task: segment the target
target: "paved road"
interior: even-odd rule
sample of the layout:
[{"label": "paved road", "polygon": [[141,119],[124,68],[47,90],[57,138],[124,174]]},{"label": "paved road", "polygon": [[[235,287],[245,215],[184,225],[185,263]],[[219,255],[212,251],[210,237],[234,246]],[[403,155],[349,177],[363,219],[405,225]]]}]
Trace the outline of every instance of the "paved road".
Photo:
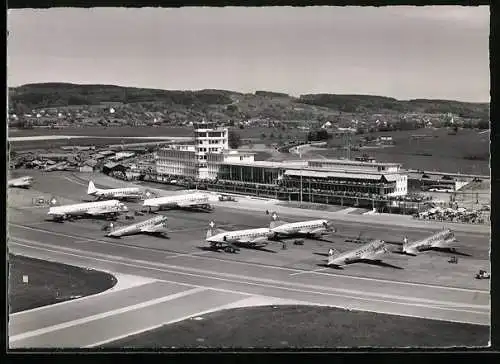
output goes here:
[{"label": "paved road", "polygon": [[[477,268],[488,264],[489,235],[481,232],[457,232],[462,250],[472,256],[464,256],[456,266],[447,263],[447,255],[433,252],[413,258],[392,254],[383,259],[388,266],[352,265],[343,270],[331,270],[317,265],[327,258],[322,256],[333,243],[340,250],[350,249],[358,245],[344,242],[345,237],[359,235],[360,223],[348,221],[338,221],[339,233],[333,235],[330,242],[307,241],[304,247],[291,246],[286,251],[272,245],[268,251],[244,250],[234,255],[203,250],[203,236],[209,221],[215,219],[218,225],[230,229],[267,224],[269,216],[220,207],[212,214],[177,212],[169,212],[170,239],[161,239],[139,235],[116,240],[104,237],[100,227],[105,223],[82,220],[72,223],[56,224],[44,221],[45,210],[21,206],[24,194],[19,194],[9,209],[9,250],[14,253],[145,278],[144,284],[123,290],[81,299],[49,307],[23,312],[9,316],[10,347],[72,347],[95,346],[167,323],[221,309],[262,299],[268,303],[284,299],[302,303],[327,305],[385,313],[488,325],[490,314],[489,281],[477,281],[472,278]],[[380,224],[363,225],[364,235],[396,240],[404,234],[417,238],[432,232],[434,228],[406,227]],[[58,192],[70,199],[78,199],[82,186],[67,180],[58,184]],[[53,187],[41,183],[36,187],[48,192],[54,191]],[[301,219],[293,215],[283,216],[292,219]]]}]

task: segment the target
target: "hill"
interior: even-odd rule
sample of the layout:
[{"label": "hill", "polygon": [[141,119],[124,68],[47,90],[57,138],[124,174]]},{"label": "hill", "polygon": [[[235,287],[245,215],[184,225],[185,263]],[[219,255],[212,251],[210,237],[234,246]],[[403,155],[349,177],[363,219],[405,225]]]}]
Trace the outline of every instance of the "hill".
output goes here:
[{"label": "hill", "polygon": [[139,88],[110,85],[82,85],[66,83],[41,83],[39,84],[29,84],[9,89],[10,111],[17,114],[23,114],[40,109],[114,104],[126,106],[128,118],[146,112],[159,112],[167,119],[179,121],[203,117],[223,121],[231,120],[238,121],[254,118],[267,118],[279,120],[298,120],[339,121],[344,117],[348,120],[357,114],[379,114],[398,115],[402,113],[422,113],[437,114],[450,112],[465,118],[478,119],[489,119],[489,103],[467,103],[454,101],[417,99],[408,101],[403,101],[388,97],[363,95],[309,94],[297,98],[283,93],[260,91],[250,94],[221,90],[182,91]]}]

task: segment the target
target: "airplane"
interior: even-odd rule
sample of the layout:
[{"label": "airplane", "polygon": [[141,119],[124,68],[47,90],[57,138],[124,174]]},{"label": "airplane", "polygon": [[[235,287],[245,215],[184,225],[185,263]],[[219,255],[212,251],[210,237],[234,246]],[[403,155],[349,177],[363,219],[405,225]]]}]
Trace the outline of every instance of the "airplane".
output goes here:
[{"label": "airplane", "polygon": [[93,181],[89,181],[87,193],[89,195],[97,197],[98,200],[107,199],[117,199],[121,200],[132,199],[139,199],[142,197],[142,193],[138,187],[119,188],[111,189],[102,189],[96,188]]},{"label": "airplane", "polygon": [[271,214],[272,220],[270,224],[270,229],[274,234],[273,238],[278,239],[281,237],[287,237],[304,236],[310,238],[321,238],[322,236],[337,232],[331,221],[324,219],[310,220],[291,223],[287,223],[279,220],[279,217],[275,211]]},{"label": "airplane", "polygon": [[53,221],[60,221],[70,219],[74,217],[89,215],[90,216],[94,216],[116,217],[119,213],[128,211],[127,206],[117,200],[108,200],[106,201],[92,202],[58,206],[49,207],[48,215],[53,217]]},{"label": "airplane", "polygon": [[358,248],[344,253],[336,254],[335,253],[334,249],[330,249],[328,255],[328,261],[327,266],[332,266],[338,268],[345,265],[357,262],[363,262],[368,263],[373,262],[377,263],[382,260],[376,258],[380,255],[389,252],[385,246],[385,242],[381,240],[374,240]]},{"label": "airplane", "polygon": [[210,227],[206,234],[206,240],[212,249],[224,249],[225,252],[234,253],[240,250],[237,246],[257,249],[266,246],[270,242],[269,238],[273,235],[269,228],[259,228],[231,231],[227,231],[215,228],[215,223],[211,220]]},{"label": "airplane", "polygon": [[29,176],[26,176],[17,178],[9,180],[8,181],[8,187],[26,188],[30,188],[33,182],[33,177]]},{"label": "airplane", "polygon": [[109,237],[119,238],[122,236],[137,234],[142,233],[158,235],[164,235],[167,231],[167,217],[163,215],[159,215],[152,218],[136,223],[126,226],[113,229],[113,223],[110,224],[111,231],[105,235]]},{"label": "airplane", "polygon": [[449,246],[451,244],[457,241],[453,232],[449,229],[444,229],[429,237],[412,242],[409,242],[407,237],[404,238],[403,246],[400,253],[408,255],[415,256],[420,252],[428,250],[435,250],[446,249],[451,252],[455,252],[455,248]]},{"label": "airplane", "polygon": [[172,208],[195,209],[199,209],[203,211],[211,211],[212,207],[209,203],[209,197],[207,194],[199,193],[193,193],[191,194],[168,196],[153,198],[144,200],[143,207],[149,208],[150,213],[154,207],[159,210],[163,208]]}]

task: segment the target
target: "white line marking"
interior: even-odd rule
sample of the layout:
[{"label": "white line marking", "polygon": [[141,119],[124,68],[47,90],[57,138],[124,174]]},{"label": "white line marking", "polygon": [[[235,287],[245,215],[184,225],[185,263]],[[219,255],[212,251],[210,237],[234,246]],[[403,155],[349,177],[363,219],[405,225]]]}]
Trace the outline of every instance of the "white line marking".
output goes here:
[{"label": "white line marking", "polygon": [[80,182],[76,180],[74,180],[70,178],[67,176],[63,176],[63,178],[73,183],[83,186],[87,187],[88,185],[89,184],[85,184]]},{"label": "white line marking", "polygon": [[[251,280],[265,283],[286,285],[309,288],[313,287],[314,289],[327,290],[352,294],[371,295],[377,297],[392,298],[399,298],[399,296],[389,295],[372,292],[368,292],[336,288],[332,287],[316,286],[298,283],[294,283],[283,281],[279,281],[271,279],[251,277],[229,273],[212,271],[187,267],[171,265],[141,260],[118,257],[106,254],[82,251],[82,250],[63,247],[59,247],[58,250],[44,249],[58,253],[59,252],[65,254],[62,250],[79,253],[75,255],[79,257],[81,253],[85,253],[110,259],[115,262],[120,262],[125,261],[171,269],[170,271],[165,269],[165,271],[179,274],[181,271],[185,271],[203,274],[204,277],[216,279],[214,277],[210,277],[207,275],[230,277],[238,279]],[[443,304],[446,302],[440,301],[436,301],[412,297],[411,300],[419,302],[438,303]],[[48,244],[30,241],[26,242],[40,246],[54,248],[54,247]],[[467,304],[467,307],[490,307],[483,305],[473,305]],[[86,257],[92,259],[98,259],[87,255]],[[465,305],[459,305],[459,307],[463,307]],[[16,239],[20,241],[24,239]],[[24,244],[17,244],[22,246]],[[448,304],[452,304],[450,301]]]},{"label": "white line marking", "polygon": [[[94,294],[70,300],[59,302],[52,304],[9,314],[9,317],[20,316],[24,314],[28,314],[39,311],[47,310],[64,305],[72,304],[77,305],[81,302],[98,297],[115,293],[121,291],[134,288],[148,284],[154,283],[159,281],[158,279],[154,278],[135,276],[127,274],[115,273],[109,272],[105,272],[113,275],[117,280],[116,285],[104,291]],[[135,281],[129,281],[131,276]]]},{"label": "white line marking", "polygon": [[290,276],[294,276],[302,274],[312,273],[316,273],[320,272],[324,270],[331,269],[329,268],[320,268],[320,269],[305,271],[294,273],[290,274]]},{"label": "white line marking", "polygon": [[204,288],[194,288],[189,290],[163,297],[147,301],[137,304],[119,309],[113,310],[83,318],[59,324],[28,332],[10,337],[9,342],[14,342],[25,339],[30,337],[42,335],[51,332],[82,324],[112,316],[143,308],[179,298],[207,290]]},{"label": "white line marking", "polygon": [[[27,246],[19,243],[14,244],[34,249],[49,251],[65,255],[75,256],[80,258],[89,259],[144,269],[196,277],[201,278],[243,284],[283,290],[337,297],[353,299],[371,302],[377,302],[397,304],[401,305],[439,309],[439,310],[461,312],[478,314],[483,315],[489,315],[490,305],[476,305],[456,303],[443,301],[439,301],[420,299],[416,299],[412,297],[405,297],[401,296],[393,298],[403,298],[411,301],[407,302],[401,302],[379,299],[371,297],[367,298],[356,296],[350,296],[333,292],[326,292],[306,290],[262,283],[250,282],[204,275],[171,270],[145,266],[106,259],[96,258],[70,253],[63,252],[40,247]],[[471,307],[488,309],[487,312],[464,310],[465,309],[456,309],[449,307],[431,306],[428,304],[418,304],[410,300],[427,302],[436,304],[449,305],[456,307]],[[220,290],[215,287],[205,287],[214,290]],[[364,292],[354,291],[354,293],[365,294]],[[379,295],[374,297],[383,297],[387,295]],[[315,286],[302,285],[310,288]],[[287,282],[279,282],[278,283],[284,284]]]},{"label": "white line marking", "polygon": [[138,330],[134,332],[122,335],[108,339],[89,345],[84,346],[84,348],[90,348],[102,345],[103,344],[119,340],[126,337],[133,336],[138,334],[156,329],[163,326],[178,322],[183,321],[190,318],[203,315],[222,310],[232,308],[233,304],[241,300],[237,300],[225,305],[222,305],[214,308],[188,315],[172,320],[165,322],[143,329]]},{"label": "white line marking", "polygon": [[[318,272],[314,274],[324,275],[332,277],[345,278],[349,279],[385,283],[389,283],[408,286],[421,287],[427,287],[458,291],[469,292],[490,293],[490,291],[464,288],[452,287],[401,281],[363,277],[330,273]],[[198,259],[214,260],[221,261],[225,263],[237,264],[262,268],[267,268],[292,272],[310,272],[307,270],[295,269],[269,265],[237,261],[212,257],[203,257],[194,255],[191,257]],[[21,228],[36,231],[53,235],[76,239],[83,238],[81,237],[34,228],[16,224],[9,224]],[[126,246],[102,240],[90,239],[88,241],[104,244],[112,245],[124,248],[124,247],[141,250],[152,250],[144,247]]]}]

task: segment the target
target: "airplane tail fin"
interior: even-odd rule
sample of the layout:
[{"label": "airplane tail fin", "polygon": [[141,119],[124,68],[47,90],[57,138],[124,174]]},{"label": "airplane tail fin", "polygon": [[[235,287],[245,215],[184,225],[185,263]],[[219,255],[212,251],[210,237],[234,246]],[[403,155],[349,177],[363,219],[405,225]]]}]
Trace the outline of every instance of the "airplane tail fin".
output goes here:
[{"label": "airplane tail fin", "polygon": [[206,239],[208,239],[213,236],[223,232],[225,232],[225,230],[216,228],[215,223],[212,221],[209,226],[209,228],[207,231],[206,235]]},{"label": "airplane tail fin", "polygon": [[286,222],[282,221],[281,221],[279,216],[276,212],[272,212],[270,215],[271,217],[270,226],[269,224],[270,229],[286,224]]},{"label": "airplane tail fin", "polygon": [[87,194],[90,195],[95,194],[97,192],[97,188],[95,186],[93,181],[89,181],[88,189]]},{"label": "airplane tail fin", "polygon": [[60,204],[58,200],[55,196],[52,196],[49,200],[49,206],[53,207],[57,206],[61,205]]},{"label": "airplane tail fin", "polygon": [[339,252],[336,250],[332,248],[330,248],[328,254],[328,265],[330,265],[334,263],[334,259],[339,255]]}]

